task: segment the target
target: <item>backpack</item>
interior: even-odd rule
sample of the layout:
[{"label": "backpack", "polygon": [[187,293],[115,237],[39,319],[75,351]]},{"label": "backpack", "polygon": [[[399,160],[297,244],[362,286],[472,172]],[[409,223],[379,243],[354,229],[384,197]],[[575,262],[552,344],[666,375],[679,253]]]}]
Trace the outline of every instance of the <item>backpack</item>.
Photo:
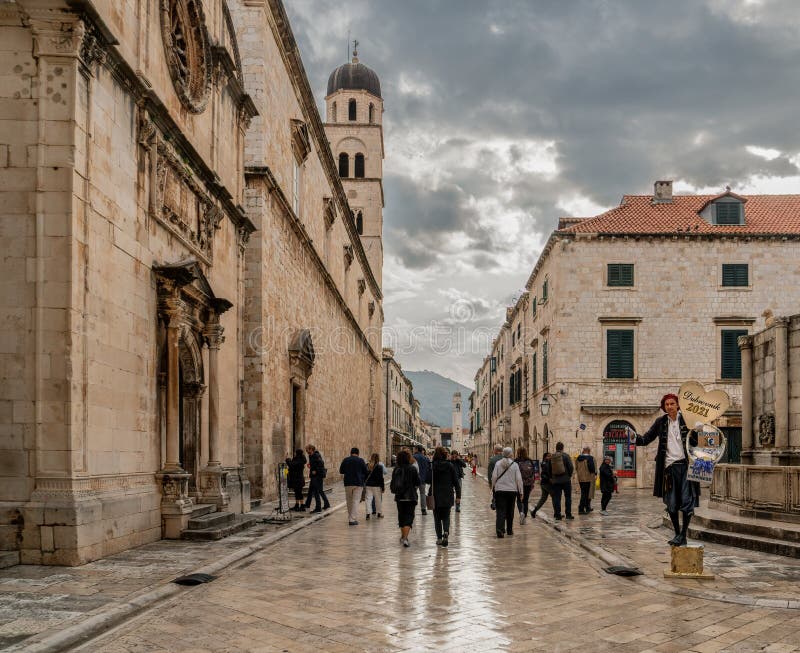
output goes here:
[{"label": "backpack", "polygon": [[558,452],[551,455],[550,461],[551,475],[553,478],[567,474],[567,470],[563,452]]},{"label": "backpack", "polygon": [[525,487],[533,485],[535,477],[535,470],[533,462],[530,459],[518,461],[518,463],[521,473],[523,484]]}]

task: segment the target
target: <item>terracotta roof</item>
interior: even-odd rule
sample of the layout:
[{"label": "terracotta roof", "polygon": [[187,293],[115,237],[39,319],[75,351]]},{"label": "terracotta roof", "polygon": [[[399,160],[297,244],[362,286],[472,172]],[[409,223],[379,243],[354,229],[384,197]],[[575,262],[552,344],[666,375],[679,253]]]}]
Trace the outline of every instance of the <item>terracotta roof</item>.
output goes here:
[{"label": "terracotta roof", "polygon": [[[673,202],[654,204],[650,195],[626,195],[619,206],[597,216],[560,229],[560,233],[625,234],[678,234],[682,233],[751,235],[784,234],[800,235],[800,195],[756,195],[742,196],[727,192],[720,195],[699,195],[673,196]],[[724,196],[730,196],[744,201],[745,225],[712,225],[698,214],[708,203]]]}]

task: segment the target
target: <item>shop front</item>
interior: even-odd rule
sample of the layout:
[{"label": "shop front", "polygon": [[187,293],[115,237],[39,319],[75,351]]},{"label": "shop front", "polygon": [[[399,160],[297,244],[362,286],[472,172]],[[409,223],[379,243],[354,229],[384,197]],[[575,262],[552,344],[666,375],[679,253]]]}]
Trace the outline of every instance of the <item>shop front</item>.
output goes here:
[{"label": "shop front", "polygon": [[636,478],[637,474],[636,455],[636,446],[631,441],[631,435],[635,433],[635,429],[629,422],[622,420],[614,420],[607,425],[603,432],[603,455],[611,458],[611,464],[618,478]]}]

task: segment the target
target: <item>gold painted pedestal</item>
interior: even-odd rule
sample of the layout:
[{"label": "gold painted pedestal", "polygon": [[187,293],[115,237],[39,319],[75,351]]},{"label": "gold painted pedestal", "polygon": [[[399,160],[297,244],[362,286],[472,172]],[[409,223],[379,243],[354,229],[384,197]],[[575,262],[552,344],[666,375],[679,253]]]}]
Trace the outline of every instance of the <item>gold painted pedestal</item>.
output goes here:
[{"label": "gold painted pedestal", "polygon": [[704,553],[704,547],[701,545],[697,546],[671,546],[671,561],[670,570],[664,570],[664,577],[671,578],[714,579],[714,575],[704,571],[704,565],[703,561]]}]

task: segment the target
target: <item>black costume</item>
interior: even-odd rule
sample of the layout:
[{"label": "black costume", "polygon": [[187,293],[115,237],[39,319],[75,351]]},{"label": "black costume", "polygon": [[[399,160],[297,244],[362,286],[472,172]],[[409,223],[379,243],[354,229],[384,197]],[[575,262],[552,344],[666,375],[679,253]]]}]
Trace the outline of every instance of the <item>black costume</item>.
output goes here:
[{"label": "black costume", "polygon": [[[700,488],[698,483],[687,480],[688,467],[687,437],[691,446],[697,446],[697,433],[689,430],[680,411],[678,420],[684,455],[684,459],[672,463],[669,467],[665,466],[668,444],[669,416],[665,414],[658,418],[644,435],[637,436],[635,442],[636,446],[646,446],[658,437],[658,445],[653,495],[662,498],[669,514],[675,531],[675,537],[668,543],[681,546],[686,544],[686,536],[694,508],[699,505]],[[678,511],[683,512],[683,528],[679,525]]]}]

